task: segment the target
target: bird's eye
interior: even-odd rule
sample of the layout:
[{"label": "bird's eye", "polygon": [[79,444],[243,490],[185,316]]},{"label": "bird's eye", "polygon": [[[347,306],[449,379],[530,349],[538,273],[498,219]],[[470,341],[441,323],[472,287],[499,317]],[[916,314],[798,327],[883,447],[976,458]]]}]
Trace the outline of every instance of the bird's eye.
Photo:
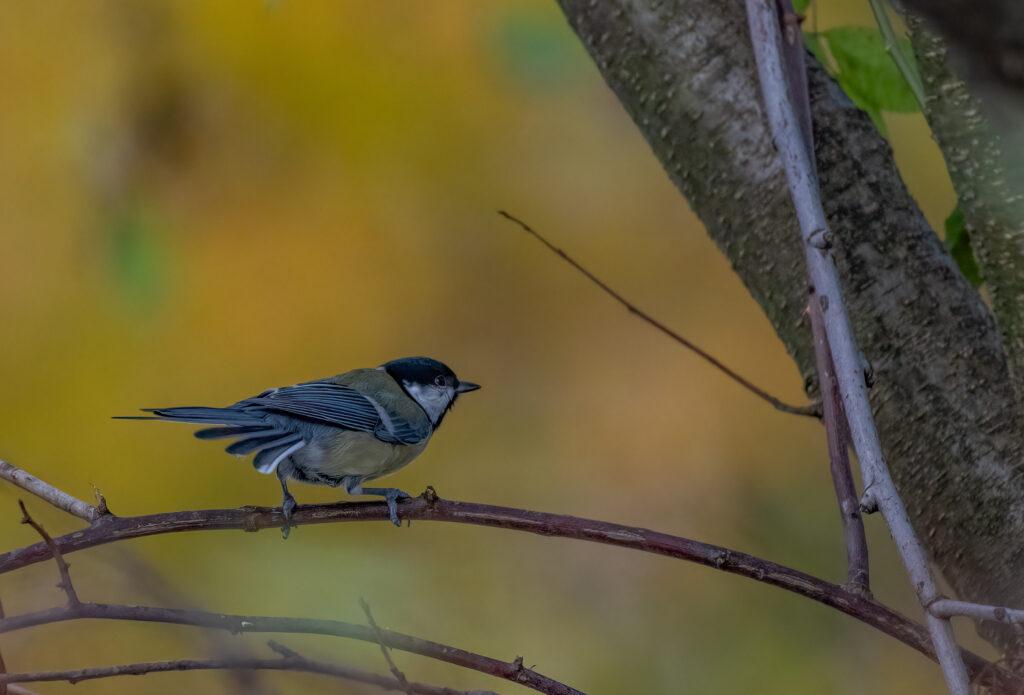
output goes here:
[{"label": "bird's eye", "polygon": [[440,386],[444,386],[446,385],[444,377],[439,375],[440,376],[435,377],[434,381],[435,385]]}]

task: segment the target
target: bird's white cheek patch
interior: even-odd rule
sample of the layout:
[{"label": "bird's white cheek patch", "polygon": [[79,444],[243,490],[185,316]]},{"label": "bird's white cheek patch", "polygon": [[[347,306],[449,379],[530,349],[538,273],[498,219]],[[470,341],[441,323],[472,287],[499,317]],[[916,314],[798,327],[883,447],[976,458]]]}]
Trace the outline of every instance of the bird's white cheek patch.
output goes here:
[{"label": "bird's white cheek patch", "polygon": [[432,422],[436,422],[449,406],[453,396],[452,390],[447,388],[425,385],[404,381],[403,384],[408,392],[426,412]]}]

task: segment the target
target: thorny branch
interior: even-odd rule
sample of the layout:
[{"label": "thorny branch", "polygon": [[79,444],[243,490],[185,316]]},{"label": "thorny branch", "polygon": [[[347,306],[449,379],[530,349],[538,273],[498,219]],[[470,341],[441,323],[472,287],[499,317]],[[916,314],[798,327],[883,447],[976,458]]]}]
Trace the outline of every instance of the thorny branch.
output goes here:
[{"label": "thorny branch", "polygon": [[[792,14],[791,4],[783,0],[746,0],[751,35],[765,104],[774,139],[780,154],[802,234],[810,283],[819,295],[827,336],[852,440],[864,471],[865,487],[887,522],[919,600],[926,611],[926,621],[948,688],[953,695],[968,695],[970,687],[967,673],[948,619],[938,617],[928,611],[929,606],[940,597],[923,549],[914,532],[885,462],[867,395],[865,380],[865,362],[857,346],[840,289],[837,272],[826,243],[828,227],[822,207],[813,158],[807,145],[809,133],[801,130],[799,114],[807,109],[806,96],[796,97],[785,75],[796,68],[784,60],[782,48],[786,43],[779,24],[785,24],[785,14]],[[802,50],[790,52],[800,64],[802,73],[803,54]],[[798,33],[789,36],[789,45],[802,40]]]},{"label": "thorny branch", "polygon": [[569,264],[630,312],[700,357],[747,390],[782,412],[819,418],[821,413],[819,405],[815,404],[800,406],[788,404],[773,396],[755,385],[725,365],[716,358],[650,315],[640,309],[576,261],[563,250],[555,246],[525,222],[505,211],[499,209],[498,214],[516,224]]}]

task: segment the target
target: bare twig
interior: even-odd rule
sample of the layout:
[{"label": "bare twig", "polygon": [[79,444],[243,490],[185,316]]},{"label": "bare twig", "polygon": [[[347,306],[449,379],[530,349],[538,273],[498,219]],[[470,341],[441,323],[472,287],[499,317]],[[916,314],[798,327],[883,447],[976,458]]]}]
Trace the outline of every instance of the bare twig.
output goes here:
[{"label": "bare twig", "polygon": [[[142,675],[154,673],[181,671],[255,669],[315,673],[367,684],[389,691],[400,691],[404,689],[397,681],[391,678],[345,665],[315,661],[296,656],[283,658],[263,658],[241,657],[199,660],[191,659],[138,663],[104,667],[6,674],[0,677],[4,683],[58,681],[67,681],[73,684],[81,681],[127,675]],[[465,691],[419,683],[409,683],[406,692],[422,695],[497,695],[491,691]]]},{"label": "bare twig", "polygon": [[382,654],[392,674],[397,681],[404,686],[408,686],[408,681],[405,675],[397,666],[391,656],[388,648],[384,642],[383,635],[372,614],[371,608],[364,598],[360,597],[359,603],[367,618],[369,624],[375,635]]},{"label": "bare twig", "polygon": [[[865,486],[885,518],[922,606],[926,608],[941,596],[929,570],[925,553],[912,528],[904,506],[891,479],[881,448],[867,395],[865,380],[866,363],[857,347],[843,300],[836,269],[828,250],[828,228],[821,203],[817,179],[804,134],[799,131],[798,107],[787,84],[780,45],[782,39],[777,12],[771,0],[746,0],[751,35],[761,84],[773,135],[783,163],[800,226],[810,282],[818,294],[851,436],[865,475]],[[948,688],[953,695],[969,695],[968,676],[948,620],[927,613],[926,620]]]},{"label": "bare twig", "polygon": [[[737,551],[655,531],[577,517],[440,499],[430,489],[421,497],[400,502],[403,519],[466,523],[613,545],[676,558],[744,576],[804,596],[856,618],[934,659],[934,651],[923,626],[866,597],[805,573]],[[181,531],[278,528],[282,522],[280,508],[252,508],[174,512],[136,517],[111,517],[98,522],[92,527],[54,540],[64,554],[120,540]],[[118,607],[84,605],[77,610],[57,609],[0,620],[0,633],[49,622],[85,617],[140,620],[142,615],[154,615],[157,622],[179,622],[240,631],[254,619],[243,616],[218,616],[196,612],[168,612],[164,609],[139,609],[135,613]],[[294,526],[317,523],[389,520],[387,505],[379,501],[298,506],[291,520]],[[0,555],[0,574],[47,559],[51,555],[46,545],[41,543]],[[390,647],[450,660],[451,648],[384,631]],[[512,664],[490,660],[482,664],[480,670],[526,684],[533,671],[523,670],[521,679]],[[978,656],[964,652],[972,674],[978,675],[991,664]],[[365,626],[349,626],[346,634],[375,643],[373,632]],[[278,617],[259,624],[269,631],[285,631],[280,628],[299,624]],[[996,668],[991,679],[1011,683],[1015,677]],[[476,668],[473,656],[463,656],[452,662]],[[179,616],[207,615],[206,621],[189,621]]]},{"label": "bare twig", "polygon": [[938,599],[928,608],[932,614],[943,618],[962,617],[967,617],[977,620],[982,620],[1012,624],[1024,624],[1024,610],[1001,607],[967,602],[949,599]]},{"label": "bare twig", "polygon": [[870,592],[868,548],[858,499],[849,462],[848,446],[849,438],[846,417],[835,376],[835,370],[824,325],[820,302],[811,288],[808,311],[811,321],[823,409],[823,420],[826,432],[831,474],[840,510],[848,561],[847,588],[860,592]]},{"label": "bare twig", "polygon": [[23,501],[19,500],[19,505],[23,515],[21,523],[30,525],[42,538],[56,563],[60,574],[60,581],[58,585],[64,592],[69,606],[77,606],[80,602],[70,577],[69,568],[55,542],[42,526],[31,517]]},{"label": "bare twig", "polygon": [[[87,602],[74,606],[64,606],[10,617],[0,621],[0,633],[7,633],[40,625],[79,620],[112,620],[184,625],[223,630],[233,633],[282,633],[327,635],[385,644],[389,647],[431,658],[511,681],[548,695],[583,695],[579,691],[515,662],[505,662],[451,646],[396,632],[381,629],[379,635],[368,626],[333,620],[224,614],[205,611],[92,603]],[[989,662],[980,659],[976,664],[979,669]]]},{"label": "bare twig", "polygon": [[547,248],[560,257],[630,312],[686,348],[695,353],[744,388],[782,412],[820,418],[820,407],[816,404],[797,406],[786,403],[764,391],[725,365],[717,359],[653,317],[641,310],[567,254],[564,250],[555,246],[530,226],[510,213],[499,209],[498,214],[519,226],[542,243]]},{"label": "bare twig", "polygon": [[5,480],[41,498],[56,507],[88,522],[94,521],[102,516],[101,512],[97,508],[62,491],[32,475],[0,459],[0,478]]}]

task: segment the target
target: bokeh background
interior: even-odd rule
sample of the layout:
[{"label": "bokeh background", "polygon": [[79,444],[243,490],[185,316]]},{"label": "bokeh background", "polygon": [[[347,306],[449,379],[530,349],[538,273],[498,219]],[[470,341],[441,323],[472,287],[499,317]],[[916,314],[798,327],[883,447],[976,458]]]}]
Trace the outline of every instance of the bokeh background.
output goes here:
[{"label": "bokeh background", "polygon": [[[279,503],[279,485],[182,426],[110,420],[139,407],[230,403],[262,390],[419,353],[439,358],[485,389],[462,399],[424,456],[388,481],[414,494],[433,484],[442,496],[599,518],[672,532],[758,554],[834,580],[843,577],[844,556],[820,426],[777,413],[626,312],[494,212],[503,207],[523,217],[640,305],[776,395],[800,403],[801,380],[766,321],[672,186],[552,2],[447,0],[427,2],[91,2],[4,3],[0,10],[0,320],[3,326],[1,449],[4,458],[87,500],[97,485],[117,514]],[[525,664],[590,693],[791,693],[931,692],[942,688],[937,669],[918,654],[834,611],[771,588],[682,562],[600,546],[464,526],[420,523],[399,530],[383,523],[299,528],[286,543],[276,531],[162,536],[80,553],[70,560],[79,591],[85,599],[198,606],[216,611],[363,620],[357,598],[365,597],[384,626]],[[195,629],[125,624],[65,624],[0,637],[7,668],[19,671],[206,656],[223,647]],[[359,687],[311,676],[268,673],[244,686],[222,674],[186,673],[81,683],[74,693],[364,692]],[[908,184],[938,229],[955,201],[920,114],[885,121]],[[0,598],[8,615],[60,602],[51,563],[0,576]],[[876,594],[913,614],[913,600],[879,519],[869,519]],[[526,692],[518,686],[399,652],[395,659],[411,678],[457,687]],[[282,642],[307,654],[385,670],[376,646],[336,639],[285,636]],[[0,486],[0,539],[5,550],[37,541],[19,521],[17,489]],[[818,27],[873,23],[866,3],[850,0],[816,7]],[[30,498],[30,509],[56,535],[79,525]],[[299,502],[337,500],[340,491],[295,485]],[[264,655],[266,635],[225,638]],[[70,684],[34,685],[39,693],[68,693]]]}]

